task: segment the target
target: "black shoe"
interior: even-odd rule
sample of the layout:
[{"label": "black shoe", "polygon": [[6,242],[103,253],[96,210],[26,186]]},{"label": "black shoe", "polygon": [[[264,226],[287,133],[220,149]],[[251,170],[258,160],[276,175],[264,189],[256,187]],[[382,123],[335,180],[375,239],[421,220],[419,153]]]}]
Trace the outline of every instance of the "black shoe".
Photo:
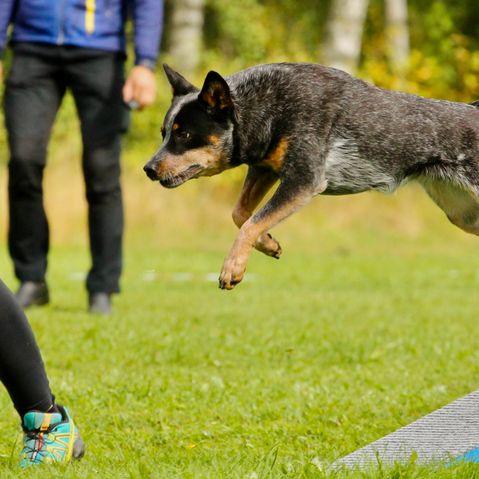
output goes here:
[{"label": "black shoe", "polygon": [[91,293],[89,296],[89,311],[90,313],[106,315],[110,315],[112,311],[111,304],[110,294],[106,293]]},{"label": "black shoe", "polygon": [[38,282],[26,281],[22,282],[18,290],[15,295],[17,300],[21,307],[25,309],[31,306],[40,306],[49,303],[49,293],[47,285],[45,282]]}]

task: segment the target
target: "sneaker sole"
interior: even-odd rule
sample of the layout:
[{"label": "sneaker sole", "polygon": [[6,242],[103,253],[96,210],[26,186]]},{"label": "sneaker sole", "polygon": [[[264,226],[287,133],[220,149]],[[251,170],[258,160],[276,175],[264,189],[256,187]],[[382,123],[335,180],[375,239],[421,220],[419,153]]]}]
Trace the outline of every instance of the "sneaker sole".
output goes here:
[{"label": "sneaker sole", "polygon": [[81,437],[78,437],[75,441],[73,446],[72,453],[72,458],[76,460],[80,459],[84,456],[85,452],[85,445]]}]

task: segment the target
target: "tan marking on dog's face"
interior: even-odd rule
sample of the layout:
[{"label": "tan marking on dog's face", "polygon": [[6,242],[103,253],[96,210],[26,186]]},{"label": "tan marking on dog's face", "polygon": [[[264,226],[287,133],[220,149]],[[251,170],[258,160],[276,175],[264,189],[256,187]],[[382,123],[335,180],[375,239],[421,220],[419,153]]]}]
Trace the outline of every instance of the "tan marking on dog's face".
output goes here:
[{"label": "tan marking on dog's face", "polygon": [[219,136],[213,135],[209,135],[207,138],[210,144],[217,146],[220,142],[221,140]]},{"label": "tan marking on dog's face", "polygon": [[179,179],[176,187],[190,179],[202,176],[212,176],[222,172],[229,167],[227,160],[222,153],[221,149],[211,145],[198,148],[189,150],[182,154],[178,155],[166,152],[159,161],[157,167],[157,172],[161,182],[168,181],[176,182],[175,179]]},{"label": "tan marking on dog's face", "polygon": [[275,148],[269,152],[260,164],[266,166],[270,168],[275,172],[279,172],[282,168],[284,161],[285,156],[288,149],[288,140],[286,137],[282,137],[279,141]]},{"label": "tan marking on dog's face", "polygon": [[223,171],[224,167],[220,150],[213,147],[207,146],[187,151],[181,155],[177,155],[169,153],[159,162],[159,173],[167,172],[171,173],[180,172],[194,164],[202,166],[204,170],[215,172]]},{"label": "tan marking on dog's face", "polygon": [[179,124],[177,123],[173,123],[172,128],[171,127],[172,131],[178,130],[177,129],[179,128]]}]

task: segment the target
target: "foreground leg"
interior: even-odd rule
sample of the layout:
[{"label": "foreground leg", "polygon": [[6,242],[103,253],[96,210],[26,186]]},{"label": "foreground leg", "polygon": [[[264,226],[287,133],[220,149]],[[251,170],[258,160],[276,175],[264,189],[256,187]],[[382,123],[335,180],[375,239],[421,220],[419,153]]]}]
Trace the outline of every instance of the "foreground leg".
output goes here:
[{"label": "foreground leg", "polygon": [[54,398],[51,392],[42,359],[32,331],[22,310],[4,284],[0,280],[0,380],[5,386],[21,418],[24,431],[24,445],[21,456],[21,465],[25,466],[47,462],[66,462],[73,458],[80,458],[84,452],[84,446],[78,431],[66,409],[54,403]]},{"label": "foreground leg", "polygon": [[[255,209],[277,180],[277,176],[271,171],[250,166],[242,190],[240,197],[233,211],[233,220],[239,228],[251,217]],[[279,258],[282,252],[279,242],[268,233],[263,233],[256,241],[254,247],[259,251],[269,256]]]},{"label": "foreground leg", "polygon": [[47,412],[52,406],[54,402],[40,353],[31,329],[23,312],[5,285],[0,280],[0,380],[6,387],[16,409],[22,417],[28,410],[36,410]]},{"label": "foreground leg", "polygon": [[243,279],[246,266],[249,255],[257,240],[270,229],[284,219],[309,202],[315,193],[314,188],[305,185],[297,186],[299,184],[292,181],[284,181],[278,188],[270,200],[253,216],[243,224],[228,256],[225,260],[219,280],[219,285],[221,289],[231,289]]}]

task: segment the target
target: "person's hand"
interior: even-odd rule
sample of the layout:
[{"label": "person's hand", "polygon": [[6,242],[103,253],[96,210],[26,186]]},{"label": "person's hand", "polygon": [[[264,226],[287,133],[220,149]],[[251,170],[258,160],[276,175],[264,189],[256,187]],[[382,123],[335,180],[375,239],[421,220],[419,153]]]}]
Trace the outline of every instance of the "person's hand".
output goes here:
[{"label": "person's hand", "polygon": [[141,109],[150,105],[154,102],[156,94],[156,80],[153,71],[146,67],[141,65],[136,65],[131,71],[127,79],[123,88],[123,99],[125,103],[129,104],[130,102],[134,102],[138,104],[138,108]]}]

